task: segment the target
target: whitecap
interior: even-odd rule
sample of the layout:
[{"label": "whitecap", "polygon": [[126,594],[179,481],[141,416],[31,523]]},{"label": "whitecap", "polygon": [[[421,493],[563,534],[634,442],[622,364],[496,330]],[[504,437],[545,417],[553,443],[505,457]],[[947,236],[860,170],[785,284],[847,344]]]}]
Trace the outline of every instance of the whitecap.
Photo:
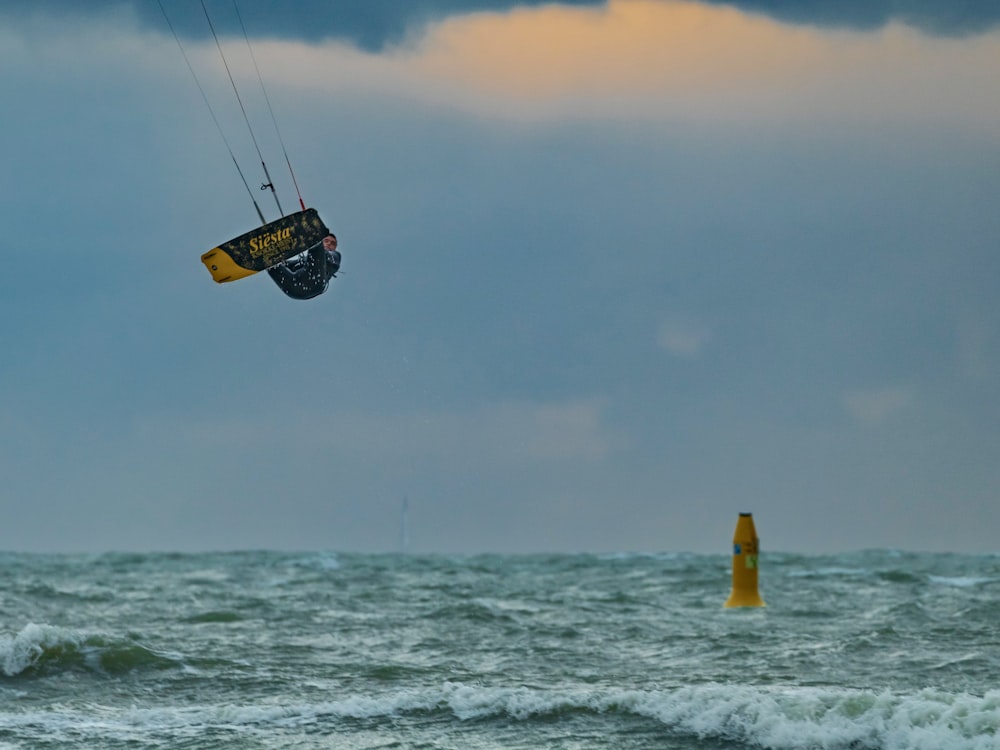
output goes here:
[{"label": "whitecap", "polygon": [[929,575],[929,582],[940,585],[964,588],[972,587],[984,584],[992,583],[996,579],[984,577],[976,577],[956,576],[954,577]]},{"label": "whitecap", "polygon": [[82,636],[72,631],[46,624],[29,623],[15,636],[0,636],[0,670],[7,676],[15,676],[30,668],[43,654],[46,649],[64,642],[77,646],[82,643]]}]

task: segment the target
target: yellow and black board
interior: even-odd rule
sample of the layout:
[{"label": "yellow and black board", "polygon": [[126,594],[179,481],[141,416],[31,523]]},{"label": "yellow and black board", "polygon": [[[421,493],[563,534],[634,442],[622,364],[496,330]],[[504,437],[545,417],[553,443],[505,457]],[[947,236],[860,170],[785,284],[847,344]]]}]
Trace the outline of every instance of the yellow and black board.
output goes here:
[{"label": "yellow and black board", "polygon": [[216,282],[222,283],[244,278],[304,252],[323,240],[330,233],[315,209],[310,208],[281,218],[224,243],[203,254],[201,258]]}]

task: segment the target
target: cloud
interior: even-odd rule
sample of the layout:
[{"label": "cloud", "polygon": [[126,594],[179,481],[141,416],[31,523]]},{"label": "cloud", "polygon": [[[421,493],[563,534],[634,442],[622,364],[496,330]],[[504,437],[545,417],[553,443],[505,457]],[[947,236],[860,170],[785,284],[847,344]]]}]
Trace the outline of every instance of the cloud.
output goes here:
[{"label": "cloud", "polygon": [[[829,33],[813,27],[787,25],[767,15],[747,15],[729,5],[653,0],[611,0],[607,3],[426,3],[409,13],[422,21],[404,45],[359,48],[337,36],[262,34],[253,48],[270,87],[332,99],[354,92],[464,111],[479,117],[524,120],[571,118],[682,123],[739,121],[743,124],[821,122],[856,124],[963,123],[989,133],[1000,116],[1000,99],[987,95],[1000,73],[1000,32],[965,39],[933,38],[891,21],[874,32],[844,31]],[[198,71],[218,72],[218,55],[211,40],[197,37],[184,43]],[[106,11],[93,16],[102,33],[110,22],[129,34],[145,11],[136,7],[131,13]],[[250,68],[244,39],[229,35],[222,42],[237,71]],[[33,37],[80,33],[82,27],[61,22],[54,24],[29,23]],[[134,49],[115,48],[113,56],[149,61],[149,33],[136,37]],[[141,27],[164,38],[170,36],[162,18]],[[386,8],[378,16],[387,23],[392,13]],[[182,64],[176,66],[177,77],[186,77]],[[204,75],[212,95],[213,75]],[[253,2],[245,13],[254,16]]]},{"label": "cloud", "polygon": [[[449,16],[487,11],[505,12],[518,7],[546,5],[550,0],[372,0],[344,0],[334,3],[323,0],[296,0],[295,6],[280,6],[266,0],[240,0],[238,17],[230,4],[208,2],[208,8],[216,31],[223,36],[242,37],[241,20],[249,35],[258,38],[293,40],[316,43],[335,38],[370,52],[379,52],[390,46],[401,44],[425,25]],[[74,0],[5,0],[0,14],[17,19],[34,18],[46,13],[74,24],[89,18],[129,18],[146,29],[165,30],[166,22],[159,5],[151,0],[88,0],[87,4]],[[210,38],[210,31],[201,7],[197,2],[164,1],[170,23],[184,40],[204,41]],[[603,0],[560,0],[563,6],[600,6]]]},{"label": "cloud", "polygon": [[746,16],[733,9],[692,2],[660,2],[656,0],[613,0],[603,8],[555,6],[453,16],[430,25],[413,44],[374,55],[337,44],[296,45],[275,41],[255,45],[269,78],[287,87],[304,87],[331,98],[351,90],[470,112],[477,116],[507,120],[547,120],[565,118],[683,123],[739,121],[744,124],[822,122],[860,125],[966,123],[987,133],[1000,116],[1000,101],[987,94],[1000,72],[1000,33],[959,40],[932,38],[900,25],[890,25],[876,33],[849,32],[825,33],[811,28],[789,26],[764,16]]},{"label": "cloud", "polygon": [[857,390],[846,392],[842,397],[843,404],[857,421],[865,424],[876,425],[883,422],[891,416],[909,406],[914,397],[914,388],[907,386],[893,386],[889,387]]},{"label": "cloud", "polygon": [[981,318],[966,314],[959,321],[957,327],[957,349],[960,366],[967,377],[979,380],[991,377],[996,370],[995,355],[997,348],[993,343],[996,338],[987,321]]},{"label": "cloud", "polygon": [[[316,43],[335,38],[369,52],[380,52],[419,36],[427,26],[449,18],[482,14],[507,14],[523,9],[551,8],[558,10],[585,8],[601,13],[609,4],[601,0],[445,0],[342,0],[333,4],[322,0],[297,0],[293,13],[263,0],[239,0],[240,15],[249,34],[259,39],[294,40]],[[762,15],[784,23],[872,31],[899,22],[929,34],[957,35],[984,32],[1000,24],[1000,6],[992,0],[964,0],[960,3],[935,0],[713,0],[704,0],[704,4],[737,9],[740,13]],[[14,18],[33,17],[45,13],[77,23],[81,18],[104,17],[128,17],[145,28],[161,31],[166,23],[157,4],[148,0],[90,0],[85,4],[75,0],[6,0],[0,13]],[[198,3],[166,3],[172,24],[186,40],[207,40],[210,33]],[[239,20],[230,6],[208,3],[217,30],[224,35],[242,36]],[[674,4],[669,0],[655,0],[662,6]]]},{"label": "cloud", "polygon": [[547,403],[507,402],[480,406],[464,411],[413,411],[382,415],[375,413],[339,413],[334,420],[303,414],[276,414],[259,411],[252,415],[204,420],[188,417],[178,422],[166,417],[147,419],[142,429],[143,440],[156,440],[171,452],[190,449],[194,453],[227,453],[231,462],[263,458],[268,446],[283,445],[302,456],[333,451],[342,460],[396,464],[412,462],[449,470],[474,471],[507,471],[515,468],[580,461],[601,462],[628,446],[624,436],[605,424],[606,405],[600,398]]},{"label": "cloud", "polygon": [[660,327],[657,341],[659,346],[674,356],[687,359],[697,358],[712,337],[711,329],[704,323],[697,321],[679,318],[675,318],[663,322]]},{"label": "cloud", "polygon": [[1000,24],[1000,6],[991,0],[964,0],[960,2],[941,2],[937,0],[796,0],[792,3],[785,0],[705,0],[711,3],[737,7],[743,11],[761,13],[789,22],[858,29],[877,29],[894,22],[902,22],[931,34],[966,34],[984,31]]}]

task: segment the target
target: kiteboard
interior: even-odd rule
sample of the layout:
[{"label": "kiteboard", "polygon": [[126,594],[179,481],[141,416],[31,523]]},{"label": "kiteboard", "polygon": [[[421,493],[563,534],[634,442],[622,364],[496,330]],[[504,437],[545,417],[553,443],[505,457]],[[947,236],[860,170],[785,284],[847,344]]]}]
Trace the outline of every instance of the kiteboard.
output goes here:
[{"label": "kiteboard", "polygon": [[245,278],[291,258],[320,243],[330,232],[313,208],[289,215],[246,233],[216,247],[202,255],[201,259],[216,282],[223,283]]}]

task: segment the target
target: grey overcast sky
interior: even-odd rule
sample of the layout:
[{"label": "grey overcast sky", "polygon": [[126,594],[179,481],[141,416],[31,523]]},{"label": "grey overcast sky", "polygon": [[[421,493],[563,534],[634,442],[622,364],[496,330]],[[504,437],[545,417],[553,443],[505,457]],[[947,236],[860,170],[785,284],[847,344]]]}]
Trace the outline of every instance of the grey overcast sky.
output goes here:
[{"label": "grey overcast sky", "polygon": [[[622,0],[554,3],[478,0],[285,4],[238,0],[302,194],[340,237],[344,271],[324,296],[304,303],[286,299],[265,275],[215,285],[198,256],[257,223],[252,203],[155,0],[80,3],[3,0],[0,4],[0,245],[5,265],[0,280],[0,549],[47,551],[274,549],[396,550],[405,497],[412,552],[727,551],[738,512],[753,511],[764,550],[825,552],[874,547],[997,553],[1000,521],[1000,10],[995,2],[831,2]],[[197,0],[163,2],[253,193],[262,171]],[[205,0],[284,206],[294,208],[296,196],[231,1]]]}]

